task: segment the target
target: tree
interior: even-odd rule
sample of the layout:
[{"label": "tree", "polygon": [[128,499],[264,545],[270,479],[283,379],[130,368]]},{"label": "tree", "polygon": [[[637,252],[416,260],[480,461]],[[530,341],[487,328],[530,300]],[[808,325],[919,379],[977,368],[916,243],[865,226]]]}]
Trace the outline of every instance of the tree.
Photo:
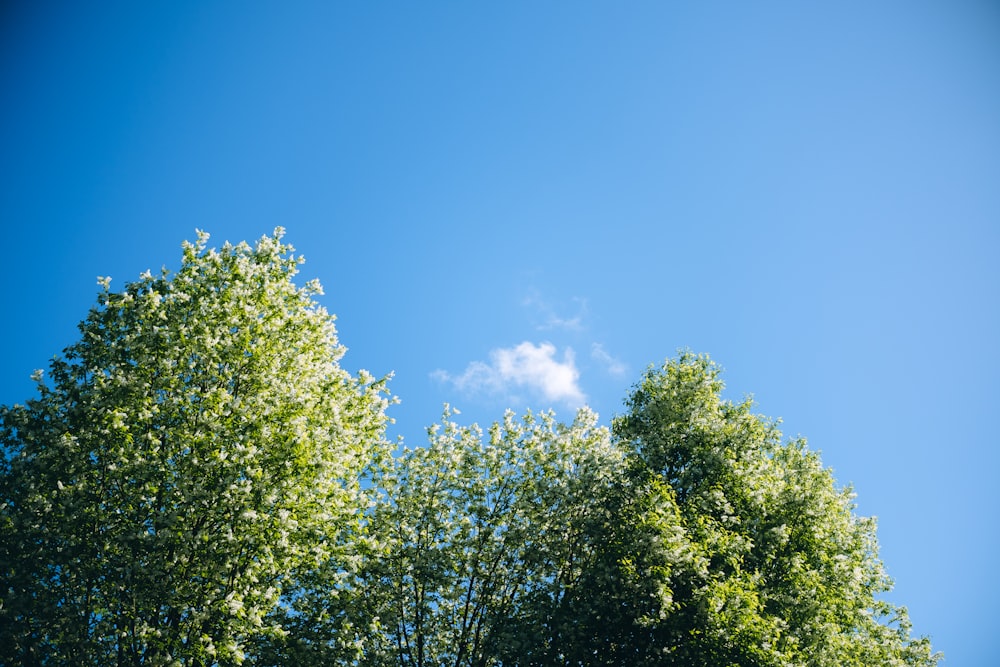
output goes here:
[{"label": "tree", "polygon": [[429,665],[480,666],[505,664],[528,651],[540,630],[529,621],[541,619],[530,611],[575,583],[589,546],[581,541],[577,528],[591,501],[611,488],[623,462],[619,452],[611,445],[608,429],[598,427],[596,414],[581,409],[572,425],[557,425],[551,413],[527,414],[519,420],[510,412],[490,429],[486,441],[477,426],[463,427],[452,421],[447,411],[441,427],[432,427],[428,446],[405,451],[384,480],[386,496],[375,512],[376,533],[384,540],[382,553],[368,564],[364,584],[371,607],[366,612],[380,619],[382,630],[378,643],[370,647],[362,664],[422,667]]},{"label": "tree", "polygon": [[206,234],[184,248],[180,270],[142,277],[114,294],[104,278],[97,305],[80,326],[81,339],[52,362],[47,383],[38,372],[38,397],[0,411],[0,665],[353,665],[360,666],[739,665],[935,665],[927,639],[911,637],[906,611],[882,600],[891,585],[878,556],[874,522],[856,515],[852,498],[802,440],[783,441],[777,422],[754,414],[752,402],[723,401],[719,368],[706,357],[686,354],[647,371],[609,431],[585,408],[566,426],[549,413],[506,416],[487,431],[455,423],[448,409],[426,445],[391,456],[385,440],[386,382],[344,371],[333,319],[315,300],[319,284],[294,285],[299,263],[279,230],[257,242],[208,250]]},{"label": "tree", "polygon": [[697,556],[694,569],[685,568],[683,585],[674,586],[673,608],[658,624],[660,638],[666,638],[663,664],[774,665],[936,665],[928,640],[911,638],[906,611],[880,599],[892,586],[878,557],[874,520],[855,516],[851,490],[836,488],[832,475],[801,439],[784,443],[776,423],[752,413],[752,402],[734,403],[721,399],[720,369],[706,357],[684,354],[658,368],[650,368],[627,400],[628,411],[614,422],[614,435],[633,461],[631,485],[655,478],[669,486],[677,500],[681,524]]},{"label": "tree", "polygon": [[39,396],[28,403],[0,409],[0,596],[0,664],[183,665],[238,664],[260,638],[283,635],[280,610],[290,608],[299,580],[324,567],[349,568],[353,537],[364,532],[360,517],[367,502],[362,482],[365,468],[382,457],[386,387],[363,372],[355,378],[339,367],[342,352],[331,317],[313,298],[322,291],[315,281],[299,289],[292,281],[302,260],[293,256],[279,229],[255,243],[206,250],[207,235],[199,232],[197,244],[184,244],[182,265],[176,274],[146,275],[114,294],[104,278],[97,305],[80,326],[81,339],[52,362],[48,384],[38,375]]},{"label": "tree", "polygon": [[[734,404],[723,400],[719,369],[706,358],[687,354],[649,371],[630,396],[626,413],[614,421],[613,439],[585,409],[569,427],[557,424],[549,413],[516,420],[511,412],[485,436],[476,426],[460,427],[447,411],[442,425],[431,429],[428,446],[401,452],[380,480],[384,494],[373,508],[370,549],[347,583],[325,595],[321,586],[300,610],[313,632],[294,657],[274,664],[341,664],[422,666],[675,665],[934,665],[928,640],[912,638],[905,610],[879,600],[890,584],[877,557],[874,521],[855,516],[850,490],[837,488],[830,472],[801,440],[784,442],[775,422],[753,414],[751,401]],[[337,653],[336,635],[346,632],[362,649],[351,659]]]},{"label": "tree", "polygon": [[664,643],[662,621],[673,609],[673,586],[694,555],[682,529],[673,495],[668,488],[652,479],[645,487],[629,483],[628,469],[620,464],[613,472],[610,483],[594,488],[565,519],[565,531],[572,555],[563,575],[531,596],[508,623],[510,641],[498,651],[501,664],[530,666],[601,665],[621,665],[640,666],[661,664]]}]

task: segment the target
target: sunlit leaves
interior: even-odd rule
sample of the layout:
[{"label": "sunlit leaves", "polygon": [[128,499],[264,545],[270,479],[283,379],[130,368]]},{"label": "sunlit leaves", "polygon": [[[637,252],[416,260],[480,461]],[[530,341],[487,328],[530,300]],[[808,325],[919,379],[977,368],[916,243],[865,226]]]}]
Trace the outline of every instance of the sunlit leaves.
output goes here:
[{"label": "sunlit leaves", "polygon": [[428,446],[405,451],[384,479],[386,498],[376,510],[374,524],[384,549],[366,568],[365,586],[373,604],[368,612],[378,616],[382,624],[381,644],[371,648],[365,661],[372,664],[427,665],[500,665],[500,655],[521,639],[513,632],[517,617],[539,598],[547,598],[577,575],[582,557],[574,521],[597,492],[609,487],[621,470],[622,456],[611,444],[607,430],[596,426],[596,416],[583,409],[569,427],[555,423],[551,414],[528,414],[518,421],[511,412],[484,435],[476,426],[462,427],[446,416],[442,425],[431,430]]},{"label": "sunlit leaves", "polygon": [[342,535],[356,525],[365,502],[360,483],[361,471],[380,457],[384,383],[350,376],[337,365],[342,353],[330,315],[313,300],[319,286],[297,287],[292,281],[300,261],[281,240],[281,229],[255,243],[208,249],[205,233],[185,248],[178,273],[145,274],[116,294],[102,278],[98,304],[81,325],[81,340],[52,362],[50,385],[41,385],[39,399],[3,411],[4,476],[3,629],[4,662],[102,664],[229,664],[244,660],[249,639],[281,632],[273,613],[296,573],[347,556]]},{"label": "sunlit leaves", "polygon": [[691,586],[685,596],[675,596],[675,607],[662,625],[675,628],[679,642],[669,650],[677,664],[843,665],[936,664],[926,640],[911,638],[905,610],[883,603],[879,596],[891,588],[877,555],[874,521],[855,516],[851,492],[837,488],[831,474],[802,440],[783,442],[775,424],[752,413],[750,401],[735,404],[722,399],[718,368],[706,358],[687,354],[648,371],[628,400],[629,411],[615,421],[615,434],[631,453],[638,473],[659,477],[677,493],[684,532],[709,564],[707,570],[692,571]]},{"label": "sunlit leaves", "polygon": [[179,271],[144,274],[115,293],[103,278],[97,304],[80,327],[81,339],[35,377],[39,395],[24,406],[0,407],[0,663],[34,665],[361,665],[406,667],[516,665],[934,665],[928,640],[912,638],[906,611],[882,600],[890,585],[877,554],[874,520],[856,516],[852,498],[802,440],[784,441],[776,423],[753,413],[752,403],[723,401],[720,371],[708,358],[686,354],[647,371],[608,432],[586,408],[567,426],[548,413],[505,416],[486,430],[460,423],[449,409],[423,445],[391,453],[383,439],[386,384],[361,371],[356,378],[344,371],[333,319],[315,300],[319,284],[294,285],[299,263],[279,231],[256,242],[209,249],[205,233],[185,246]]}]

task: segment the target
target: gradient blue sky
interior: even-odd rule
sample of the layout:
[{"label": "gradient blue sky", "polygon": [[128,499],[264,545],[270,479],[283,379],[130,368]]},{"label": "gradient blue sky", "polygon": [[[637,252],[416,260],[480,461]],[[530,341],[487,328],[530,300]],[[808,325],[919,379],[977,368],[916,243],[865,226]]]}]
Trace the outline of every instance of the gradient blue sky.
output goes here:
[{"label": "gradient blue sky", "polygon": [[504,407],[554,407],[566,420],[585,401],[609,420],[643,369],[684,347],[709,354],[723,366],[731,399],[753,392],[762,413],[783,418],[787,435],[805,435],[844,484],[854,484],[861,513],[878,515],[883,556],[919,633],[929,634],[949,665],[994,665],[999,521],[997,408],[1000,386],[1000,7],[987,1],[811,2],[202,3],[7,2],[0,10],[0,219],[3,235],[0,403],[23,401],[34,391],[28,375],[76,338],[76,327],[94,301],[97,275],[111,275],[118,288],[145,270],[178,266],[181,242],[205,228],[215,243],[258,238],[280,224],[306,261],[303,278],[319,277],[348,351],[344,366],[394,374],[396,434],[417,445],[446,400],[480,423],[499,418]]}]

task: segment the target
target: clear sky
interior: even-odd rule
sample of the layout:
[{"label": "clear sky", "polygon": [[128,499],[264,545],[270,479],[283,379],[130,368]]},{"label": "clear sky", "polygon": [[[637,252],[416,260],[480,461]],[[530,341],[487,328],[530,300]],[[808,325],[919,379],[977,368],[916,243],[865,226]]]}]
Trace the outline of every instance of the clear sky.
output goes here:
[{"label": "clear sky", "polygon": [[917,634],[929,634],[949,665],[995,665],[1000,442],[997,423],[1000,374],[1000,6],[983,0],[856,2],[292,2],[4,3],[0,13],[0,307],[3,312],[0,404],[31,397],[30,373],[73,340],[105,274],[119,287],[145,270],[178,266],[181,242],[206,229],[214,243],[256,239],[279,225],[307,260],[302,279],[320,278],[348,351],[344,367],[394,375],[394,434],[418,445],[446,400],[480,423],[500,418],[504,408],[553,407],[565,420],[585,401],[609,421],[644,368],[684,348],[708,353],[724,367],[730,399],[753,393],[762,413],[783,418],[786,434],[806,436],[843,484],[854,484],[861,513],[879,516],[882,555],[897,584],[892,600],[908,605]]}]

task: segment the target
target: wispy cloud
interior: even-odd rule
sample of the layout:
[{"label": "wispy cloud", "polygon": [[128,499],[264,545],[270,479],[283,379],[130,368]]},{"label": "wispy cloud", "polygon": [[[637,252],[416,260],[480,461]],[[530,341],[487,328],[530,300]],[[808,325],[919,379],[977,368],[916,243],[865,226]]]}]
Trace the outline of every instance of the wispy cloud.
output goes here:
[{"label": "wispy cloud", "polygon": [[471,394],[483,393],[508,395],[517,389],[526,389],[548,401],[562,403],[571,407],[581,407],[587,400],[579,385],[579,372],[575,365],[574,353],[570,347],[565,349],[560,360],[556,358],[557,348],[550,343],[544,342],[537,345],[527,341],[511,348],[497,348],[490,352],[490,362],[472,361],[460,375],[454,375],[443,370],[436,371],[431,375],[441,381],[451,384],[462,393]]},{"label": "wispy cloud", "polygon": [[615,376],[621,376],[625,375],[627,371],[627,367],[622,361],[608,353],[604,348],[602,344],[594,342],[591,349],[591,358],[603,365],[608,373]]},{"label": "wispy cloud", "polygon": [[567,315],[560,313],[536,290],[531,290],[522,302],[523,305],[534,310],[541,320],[535,327],[541,331],[558,329],[563,330],[580,331],[584,328],[583,321],[587,311],[587,303],[585,299],[579,298],[573,299],[577,306],[575,314]]}]

